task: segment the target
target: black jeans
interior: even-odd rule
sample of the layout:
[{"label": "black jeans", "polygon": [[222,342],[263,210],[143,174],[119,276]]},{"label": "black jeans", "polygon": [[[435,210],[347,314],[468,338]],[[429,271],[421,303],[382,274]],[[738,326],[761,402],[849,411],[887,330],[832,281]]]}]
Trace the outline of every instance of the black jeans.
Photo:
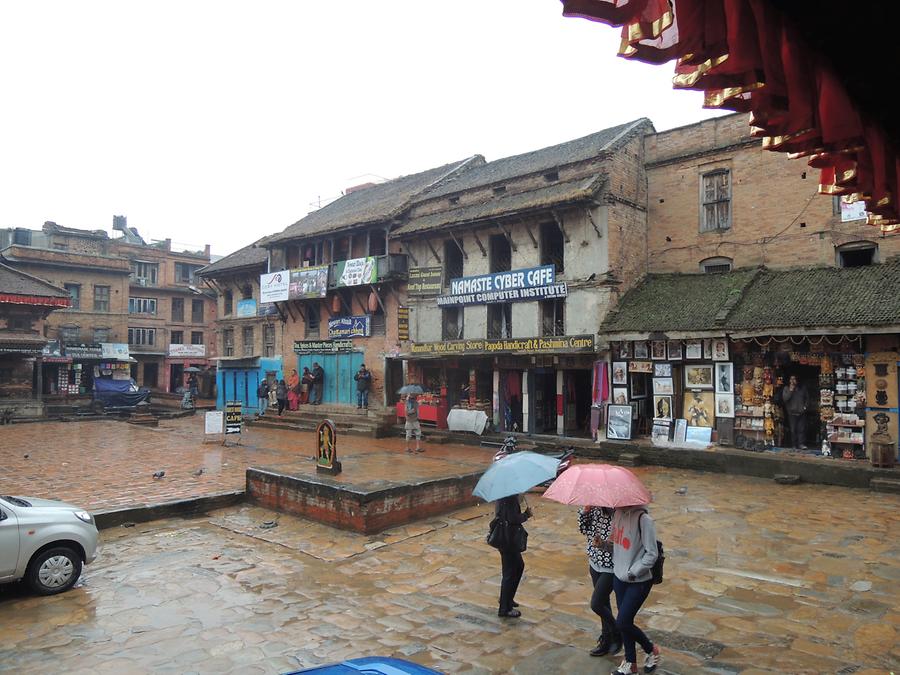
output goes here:
[{"label": "black jeans", "polygon": [[634,624],[634,618],[649,594],[652,587],[652,580],[641,582],[624,582],[615,576],[614,581],[614,588],[618,610],[616,625],[622,637],[625,653],[625,660],[631,663],[636,663],[636,642],[640,644],[646,653],[652,652],[653,644],[640,628]]},{"label": "black jeans", "polygon": [[797,415],[795,414],[789,414],[788,417],[791,436],[791,440],[793,448],[798,449],[802,446],[806,446],[806,420],[805,413]]},{"label": "black jeans", "polygon": [[591,610],[601,618],[602,630],[602,635],[612,639],[619,637],[615,621],[615,617],[612,612],[610,598],[613,588],[614,573],[608,572],[598,572],[589,566],[589,570],[593,585],[593,590],[590,603]]},{"label": "black jeans", "polygon": [[284,408],[285,410],[286,403],[286,399],[279,398],[278,400],[277,398],[278,412],[278,416],[282,415]]},{"label": "black jeans", "polygon": [[511,550],[500,550],[502,573],[501,586],[499,600],[499,612],[507,612],[513,609],[512,603],[523,574],[525,565],[523,558],[520,552]]}]

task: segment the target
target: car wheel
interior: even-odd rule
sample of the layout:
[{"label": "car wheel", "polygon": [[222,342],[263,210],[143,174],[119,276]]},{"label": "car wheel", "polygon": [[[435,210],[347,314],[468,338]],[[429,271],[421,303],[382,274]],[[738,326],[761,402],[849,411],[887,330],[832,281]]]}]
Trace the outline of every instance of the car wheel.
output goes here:
[{"label": "car wheel", "polygon": [[70,548],[61,546],[42,551],[32,559],[26,573],[26,582],[33,591],[41,595],[50,595],[64,592],[73,586],[80,576],[82,569],[82,560],[79,554]]}]

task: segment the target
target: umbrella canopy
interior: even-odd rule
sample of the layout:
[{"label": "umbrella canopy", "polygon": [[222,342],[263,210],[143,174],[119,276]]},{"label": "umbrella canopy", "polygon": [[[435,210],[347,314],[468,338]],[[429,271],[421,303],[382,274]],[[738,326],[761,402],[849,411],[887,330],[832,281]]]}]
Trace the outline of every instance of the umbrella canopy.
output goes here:
[{"label": "umbrella canopy", "polygon": [[407,384],[400,388],[397,393],[402,395],[411,394],[420,394],[424,393],[424,389],[418,384]]},{"label": "umbrella canopy", "polygon": [[186,368],[185,368],[183,372],[190,373],[198,373],[203,371],[201,369],[196,367],[191,366]]},{"label": "umbrella canopy", "polygon": [[622,467],[603,464],[580,464],[572,466],[563,472],[543,495],[544,497],[564,504],[615,508],[649,504],[652,500],[651,494],[639,479],[631,471]]},{"label": "umbrella canopy", "polygon": [[507,456],[494,462],[490,468],[484,473],[473,490],[473,495],[488,501],[494,501],[500,498],[521,493],[543,482],[555,478],[559,459],[528,451],[522,451]]}]

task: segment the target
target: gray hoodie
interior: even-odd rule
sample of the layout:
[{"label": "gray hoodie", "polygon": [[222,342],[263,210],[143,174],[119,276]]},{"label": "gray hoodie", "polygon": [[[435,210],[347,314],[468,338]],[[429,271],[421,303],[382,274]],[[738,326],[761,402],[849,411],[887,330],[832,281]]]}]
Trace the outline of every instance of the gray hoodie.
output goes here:
[{"label": "gray hoodie", "polygon": [[[651,569],[658,557],[655,523],[648,513],[645,506],[617,508],[612,519],[613,560],[613,570],[616,577],[624,582],[641,582],[652,579]],[[628,573],[634,574],[634,579],[629,579]]]}]

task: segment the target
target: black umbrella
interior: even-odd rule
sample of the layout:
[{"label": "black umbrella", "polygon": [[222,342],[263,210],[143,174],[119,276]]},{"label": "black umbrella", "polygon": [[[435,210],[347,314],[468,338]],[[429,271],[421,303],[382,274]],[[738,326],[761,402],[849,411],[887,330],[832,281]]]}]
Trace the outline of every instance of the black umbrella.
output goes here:
[{"label": "black umbrella", "polygon": [[402,395],[413,394],[420,394],[424,393],[424,389],[418,384],[407,384],[402,387],[398,390],[398,394]]}]

